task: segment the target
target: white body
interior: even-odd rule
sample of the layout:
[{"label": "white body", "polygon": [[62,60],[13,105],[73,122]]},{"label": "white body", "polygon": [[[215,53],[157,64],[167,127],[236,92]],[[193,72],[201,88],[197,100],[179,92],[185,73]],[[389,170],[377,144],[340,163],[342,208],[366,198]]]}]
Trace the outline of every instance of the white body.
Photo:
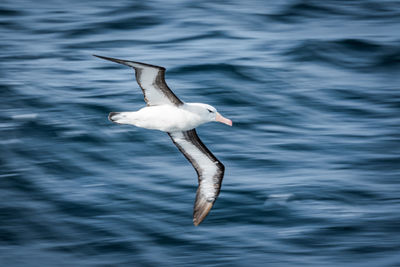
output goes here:
[{"label": "white body", "polygon": [[205,104],[191,103],[186,103],[180,107],[169,105],[147,106],[135,112],[120,112],[112,116],[112,121],[122,124],[130,124],[142,128],[158,130],[166,132],[170,132],[185,131],[193,129],[202,124],[211,121],[215,121],[216,113],[214,108],[208,105],[206,106],[214,112],[210,112],[206,109],[204,109]]}]

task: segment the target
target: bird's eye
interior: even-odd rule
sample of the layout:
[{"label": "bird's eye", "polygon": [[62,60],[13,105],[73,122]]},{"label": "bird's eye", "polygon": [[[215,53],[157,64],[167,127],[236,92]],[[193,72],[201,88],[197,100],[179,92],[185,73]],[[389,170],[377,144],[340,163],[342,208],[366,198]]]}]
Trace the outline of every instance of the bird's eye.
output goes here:
[{"label": "bird's eye", "polygon": [[209,109],[206,109],[210,112],[208,113],[213,113],[213,111]]}]

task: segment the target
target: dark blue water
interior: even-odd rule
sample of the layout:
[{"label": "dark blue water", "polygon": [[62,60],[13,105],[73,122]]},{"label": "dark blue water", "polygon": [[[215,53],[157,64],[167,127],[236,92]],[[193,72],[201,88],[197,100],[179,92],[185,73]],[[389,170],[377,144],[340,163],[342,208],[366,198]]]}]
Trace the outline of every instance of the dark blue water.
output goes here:
[{"label": "dark blue water", "polygon": [[[294,1],[29,1],[1,0],[0,8],[0,266],[350,266],[400,266],[400,5],[399,1]],[[165,66],[168,84],[183,101],[209,103],[234,122],[233,128],[211,122],[197,129],[203,141],[227,167],[220,197],[206,220],[198,227],[192,226],[192,210],[197,182],[196,173],[165,133],[112,124],[107,119],[108,112],[140,109],[145,104],[131,69],[92,57],[93,53]]]}]

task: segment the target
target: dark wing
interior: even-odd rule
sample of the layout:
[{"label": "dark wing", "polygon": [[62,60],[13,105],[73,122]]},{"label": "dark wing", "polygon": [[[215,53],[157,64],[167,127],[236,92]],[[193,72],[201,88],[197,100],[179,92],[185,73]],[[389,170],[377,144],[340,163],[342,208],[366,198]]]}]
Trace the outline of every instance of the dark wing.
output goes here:
[{"label": "dark wing", "polygon": [[95,56],[103,59],[112,61],[121,64],[126,65],[135,69],[136,79],[144,94],[144,99],[148,106],[161,105],[169,104],[179,106],[184,103],[170,90],[165,81],[165,68],[158,66],[137,62],[106,57],[102,56],[94,55]]},{"label": "dark wing", "polygon": [[197,172],[199,185],[194,206],[193,221],[194,225],[196,226],[202,222],[209,212],[217,198],[219,194],[224,173],[224,166],[207,148],[198,137],[195,130],[193,129],[188,131],[168,133],[174,143],[178,148],[190,162]]}]

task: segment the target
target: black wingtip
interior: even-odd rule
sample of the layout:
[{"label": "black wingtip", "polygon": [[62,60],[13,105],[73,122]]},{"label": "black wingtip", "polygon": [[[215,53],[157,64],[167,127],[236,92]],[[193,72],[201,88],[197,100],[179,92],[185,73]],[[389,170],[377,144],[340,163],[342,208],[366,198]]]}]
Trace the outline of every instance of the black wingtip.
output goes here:
[{"label": "black wingtip", "polygon": [[93,54],[93,56],[106,60],[107,60],[121,64],[131,67],[135,68],[140,67],[148,67],[157,68],[165,71],[165,68],[160,66],[154,65],[149,64],[135,61],[125,60],[108,57]]},{"label": "black wingtip", "polygon": [[106,60],[107,60],[121,64],[129,66],[130,66],[130,65],[126,63],[130,61],[124,60],[108,57],[102,56],[94,54],[93,55],[93,56]]},{"label": "black wingtip", "polygon": [[92,55],[95,57],[97,57],[103,59],[109,59],[106,57],[94,54]]}]

